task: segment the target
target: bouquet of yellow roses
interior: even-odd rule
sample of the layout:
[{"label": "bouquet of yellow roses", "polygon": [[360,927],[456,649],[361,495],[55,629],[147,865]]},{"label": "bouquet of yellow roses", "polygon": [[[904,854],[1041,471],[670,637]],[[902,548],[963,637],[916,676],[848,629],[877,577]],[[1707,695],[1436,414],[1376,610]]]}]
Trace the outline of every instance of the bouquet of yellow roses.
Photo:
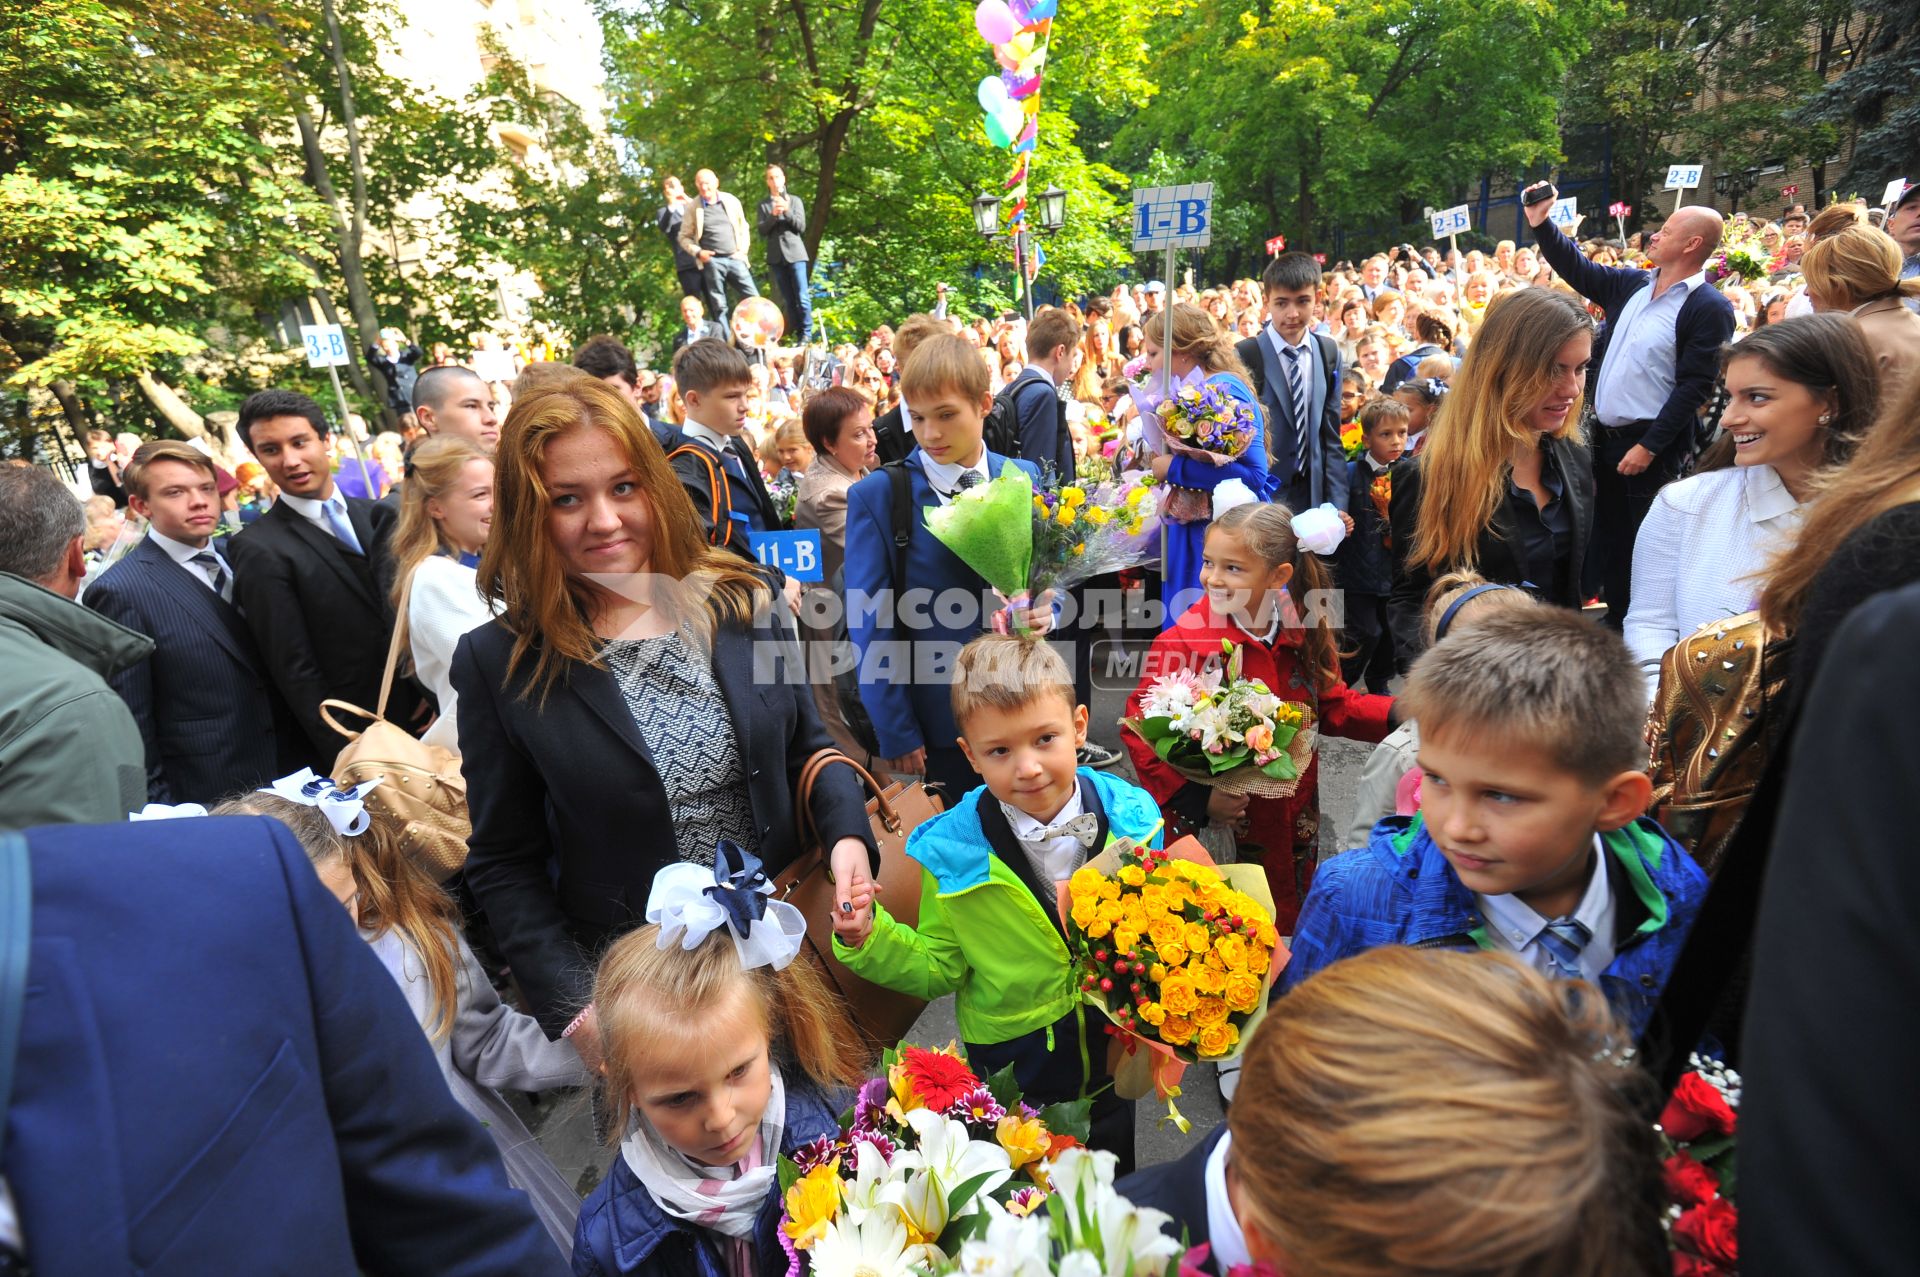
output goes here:
[{"label": "bouquet of yellow roses", "polygon": [[1184,1064],[1235,1059],[1263,1014],[1269,989],[1289,957],[1274,927],[1272,897],[1260,865],[1216,865],[1196,839],[1185,838],[1162,850],[1119,838],[1062,885],[1061,909],[1082,997],[1107,1014],[1120,1056],[1113,1068],[1118,1094],[1132,1099],[1153,1091],[1168,1102],[1169,1117],[1185,1130],[1186,1123],[1172,1103]]}]

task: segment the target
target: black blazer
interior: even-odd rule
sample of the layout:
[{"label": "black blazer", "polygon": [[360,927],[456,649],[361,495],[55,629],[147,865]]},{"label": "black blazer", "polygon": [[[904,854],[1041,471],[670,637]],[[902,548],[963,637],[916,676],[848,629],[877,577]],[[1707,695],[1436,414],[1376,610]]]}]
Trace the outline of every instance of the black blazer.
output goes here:
[{"label": "black blazer", "polygon": [[789,191],[786,196],[788,211],[783,215],[774,214],[772,197],[761,200],[757,208],[757,233],[765,243],[769,267],[774,268],[792,263],[810,261],[803,237],[806,230],[806,208],[800,197]]},{"label": "black blazer", "polygon": [[[701,330],[696,340],[712,339],[732,343],[727,330],[717,320],[702,320]],[[685,326],[681,325],[674,337],[671,349],[671,354],[676,354],[683,348],[691,343]]]},{"label": "black blazer", "polygon": [[[1284,477],[1272,500],[1285,503],[1300,502],[1310,509],[1327,502],[1344,511],[1348,500],[1346,457],[1340,438],[1341,423],[1339,419],[1341,368],[1337,344],[1325,334],[1309,333],[1317,356],[1318,383],[1306,386],[1309,396],[1322,395],[1319,417],[1308,423],[1314,434],[1306,443],[1306,492],[1289,494],[1292,476]],[[1266,413],[1269,466],[1278,469],[1278,449],[1273,445],[1273,432],[1289,419],[1288,395],[1282,383],[1270,384],[1266,375],[1265,328],[1260,333],[1236,343],[1235,352],[1252,377],[1252,386]]]},{"label": "black blazer", "polygon": [[901,406],[897,404],[875,419],[876,450],[880,464],[884,465],[904,460],[915,448],[915,440],[904,419]]},{"label": "black blazer", "polygon": [[[276,685],[306,737],[305,763],[326,774],[346,740],[322,721],[318,711],[320,700],[337,697],[372,712],[376,707],[393,620],[380,582],[391,574],[381,570],[395,515],[373,501],[346,497],[349,519],[367,556],[354,555],[331,534],[314,526],[282,499],[227,544],[226,553],[235,575],[235,595]],[[410,727],[423,701],[412,681],[397,678],[386,717],[397,724]]]},{"label": "black blazer", "polygon": [[[1138,1206],[1159,1209],[1172,1217],[1166,1228],[1169,1235],[1179,1237],[1183,1226],[1189,1248],[1210,1243],[1210,1235],[1205,1165],[1228,1128],[1223,1123],[1204,1139],[1174,1161],[1141,1169],[1121,1179],[1115,1186],[1116,1191]],[[1211,1255],[1201,1271],[1217,1275],[1218,1267]]]},{"label": "black blazer", "polygon": [[149,802],[210,804],[236,791],[257,788],[303,765],[307,743],[275,687],[241,612],[146,537],[86,590],[83,601],[94,610],[156,641],[151,657],[117,673],[110,682],[134,716],[146,747]]},{"label": "black blazer", "polygon": [[[654,873],[679,858],[671,836],[669,801],[645,740],[610,670],[575,663],[541,700],[528,692],[531,658],[509,679],[505,670],[515,636],[497,619],[462,637],[451,667],[473,830],[465,878],[478,897],[535,1015],[553,1038],[590,999],[594,966],[604,945],[642,922]],[[747,771],[748,798],[760,832],[758,853],[771,877],[801,854],[793,793],[807,757],[832,744],[814,714],[810,687],[788,667],[759,668],[755,657],[779,641],[769,621],[752,627],[723,626],[716,633],[712,664]],[[847,836],[872,844],[862,787],[846,767],[827,768],[815,788],[812,812],[827,847]]]},{"label": "black blazer", "polygon": [[[1390,508],[1394,581],[1387,606],[1398,668],[1403,674],[1424,647],[1423,612],[1425,597],[1436,575],[1426,567],[1412,565],[1408,557],[1419,515],[1423,466],[1419,456],[1394,465]],[[1578,610],[1584,601],[1581,595],[1582,569],[1593,529],[1594,481],[1586,444],[1548,437],[1543,440],[1562,478],[1572,514],[1570,561],[1562,596],[1546,600]],[[1504,498],[1495,505],[1490,525],[1480,533],[1477,545],[1477,571],[1491,582],[1520,585],[1527,579],[1511,542],[1517,534]]]}]

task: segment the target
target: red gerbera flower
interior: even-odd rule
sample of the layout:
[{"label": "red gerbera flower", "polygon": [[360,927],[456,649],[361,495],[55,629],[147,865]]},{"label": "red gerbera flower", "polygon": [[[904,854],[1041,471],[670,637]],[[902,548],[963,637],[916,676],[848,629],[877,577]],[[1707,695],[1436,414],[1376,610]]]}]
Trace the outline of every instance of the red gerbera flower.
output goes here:
[{"label": "red gerbera flower", "polygon": [[907,1047],[902,1052],[901,1065],[917,1097],[924,1106],[937,1112],[944,1111],[982,1085],[963,1060],[953,1054],[919,1047]]}]

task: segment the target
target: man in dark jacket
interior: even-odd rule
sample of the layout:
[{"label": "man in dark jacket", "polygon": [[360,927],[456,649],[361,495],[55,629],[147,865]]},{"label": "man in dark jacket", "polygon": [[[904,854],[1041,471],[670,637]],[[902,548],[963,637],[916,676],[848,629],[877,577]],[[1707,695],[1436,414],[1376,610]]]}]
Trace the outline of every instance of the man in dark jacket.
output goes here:
[{"label": "man in dark jacket", "polygon": [[262,818],[196,819],[30,829],[0,875],[0,918],[27,893],[27,981],[6,994],[21,1016],[3,1166],[26,1259],[45,1277],[174,1277],[271,1272],[291,1277],[440,1275],[446,1277],[560,1276],[568,1268],[521,1191],[510,1184],[492,1140],[452,1097],[400,990],[284,825]]},{"label": "man in dark jacket", "polygon": [[1694,452],[1699,409],[1714,388],[1720,351],[1734,335],[1734,316],[1729,300],[1705,281],[1704,264],[1721,243],[1721,214],[1702,205],[1679,209],[1648,242],[1647,253],[1656,271],[1599,266],[1547,220],[1553,201],[1542,200],[1524,209],[1544,259],[1576,292],[1605,311],[1608,323],[1593,342],[1590,407],[1599,427],[1592,451],[1595,486],[1594,544],[1585,564],[1586,593],[1603,590],[1609,626],[1621,630],[1629,607],[1633,546],[1639,527],[1662,485],[1680,476]]},{"label": "man in dark jacket", "polygon": [[675,271],[683,297],[701,297],[704,293],[700,263],[695,255],[687,250],[681,242],[681,234],[689,203],[681,181],[677,176],[668,176],[662,183],[664,202],[656,215],[656,226],[669,243],[674,261]]},{"label": "man in dark jacket", "polygon": [[55,823],[120,821],[147,801],[146,752],[137,723],[105,679],[147,658],[153,642],[75,602],[86,567],[82,544],[87,520],[78,499],[47,469],[0,466],[0,672],[0,830]]},{"label": "man in dark jacket", "polygon": [[411,411],[413,391],[423,353],[417,344],[406,343],[400,329],[388,328],[381,330],[378,345],[369,345],[367,353],[370,366],[382,376],[386,382],[388,405],[397,415]]},{"label": "man in dark jacket", "polygon": [[807,228],[804,201],[787,190],[784,172],[779,165],[769,165],[765,173],[769,196],[757,206],[757,233],[766,243],[769,272],[786,319],[786,335],[789,342],[805,346],[811,339],[811,304],[808,274],[810,259],[803,236]]}]

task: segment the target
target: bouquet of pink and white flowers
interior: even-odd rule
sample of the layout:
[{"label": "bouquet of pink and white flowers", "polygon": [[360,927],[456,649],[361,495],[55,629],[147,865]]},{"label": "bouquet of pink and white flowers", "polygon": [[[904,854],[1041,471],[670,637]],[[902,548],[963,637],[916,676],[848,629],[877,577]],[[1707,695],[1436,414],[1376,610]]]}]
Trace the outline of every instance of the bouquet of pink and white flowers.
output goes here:
[{"label": "bouquet of pink and white flowers", "polygon": [[1312,756],[1315,737],[1307,705],[1282,699],[1261,680],[1241,678],[1242,654],[1236,644],[1222,640],[1226,664],[1198,672],[1182,669],[1155,680],[1141,700],[1142,716],[1123,719],[1123,725],[1152,746],[1157,756],[1191,779],[1232,792],[1267,797],[1291,797]]}]

